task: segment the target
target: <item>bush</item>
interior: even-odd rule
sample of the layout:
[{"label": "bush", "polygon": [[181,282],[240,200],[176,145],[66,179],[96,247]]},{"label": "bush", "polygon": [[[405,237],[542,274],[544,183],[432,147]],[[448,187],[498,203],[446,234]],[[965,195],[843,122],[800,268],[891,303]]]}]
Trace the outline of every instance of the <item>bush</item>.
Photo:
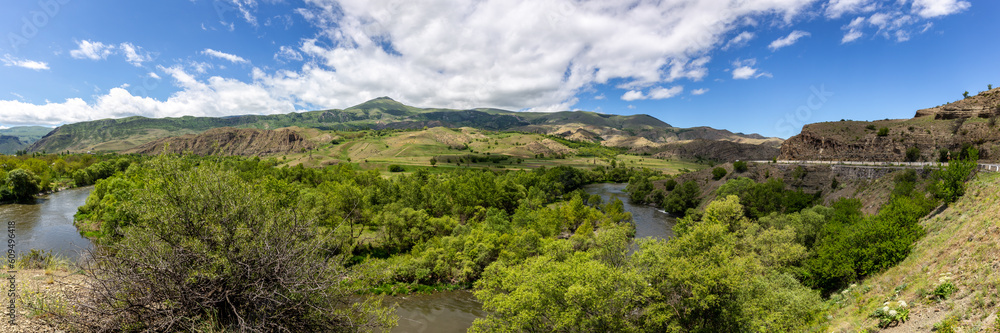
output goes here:
[{"label": "bush", "polygon": [[947,203],[951,203],[955,201],[965,193],[965,182],[976,169],[979,154],[977,148],[972,148],[968,150],[968,156],[962,159],[956,159],[951,161],[946,169],[937,171],[939,180],[935,185],[933,192],[937,198],[941,199]]},{"label": "bush", "polygon": [[350,331],[362,328],[383,329],[389,325],[389,309],[381,307],[378,300],[355,296],[362,288],[346,280],[345,267],[346,256],[334,247],[338,238],[335,233],[319,227],[295,209],[295,187],[271,177],[253,184],[220,164],[202,163],[196,168],[186,167],[182,163],[160,159],[150,166],[149,177],[134,199],[121,204],[136,218],[122,233],[121,240],[96,248],[92,254],[93,261],[85,271],[92,283],[75,306],[78,311],[69,319],[84,331],[198,331],[207,323],[214,323],[225,331],[252,332],[291,332]]},{"label": "bush", "polygon": [[717,167],[712,170],[713,180],[718,180],[724,177],[727,173],[726,169],[721,167]]},{"label": "bush", "polygon": [[22,169],[14,169],[7,174],[6,184],[10,192],[9,194],[14,201],[21,202],[29,202],[34,200],[34,195],[38,193],[40,189],[37,177],[30,171]]},{"label": "bush", "polygon": [[878,130],[877,136],[882,137],[888,136],[889,132],[889,130],[887,127],[883,127]]},{"label": "bush", "polygon": [[865,128],[869,130],[876,130],[876,125],[872,124],[870,124],[865,127]]},{"label": "bush", "polygon": [[390,165],[389,164],[388,171],[393,172],[402,172],[406,170],[402,167],[402,166],[394,164]]},{"label": "bush", "polygon": [[677,184],[677,182],[675,179],[671,178],[672,179],[668,179],[664,184],[666,192],[667,191],[673,191],[675,188]]},{"label": "bush", "polygon": [[953,283],[949,282],[944,282],[936,287],[931,293],[934,299],[940,300],[944,300],[951,296],[955,292],[957,291],[957,287]]},{"label": "bush", "polygon": [[921,152],[919,148],[915,147],[911,147],[906,150],[905,156],[907,162],[918,162],[921,156]]},{"label": "bush", "polygon": [[734,171],[739,173],[746,172],[748,169],[747,162],[745,161],[737,161],[733,163]]}]

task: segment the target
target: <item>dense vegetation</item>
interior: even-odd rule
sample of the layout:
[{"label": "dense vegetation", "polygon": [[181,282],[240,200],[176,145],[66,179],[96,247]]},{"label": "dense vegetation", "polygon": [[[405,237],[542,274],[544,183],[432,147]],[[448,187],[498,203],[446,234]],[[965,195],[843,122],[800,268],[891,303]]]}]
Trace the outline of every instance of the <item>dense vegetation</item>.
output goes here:
[{"label": "dense vegetation", "polygon": [[33,154],[16,156],[0,155],[0,203],[19,202],[28,202],[33,201],[34,195],[60,188],[91,185],[97,180],[109,177],[116,172],[125,170],[137,157],[109,155],[74,154]]},{"label": "dense vegetation", "polygon": [[[323,168],[275,167],[279,161],[231,157],[162,156],[128,166],[126,170],[98,183],[77,217],[93,226],[89,233],[101,244],[91,274],[99,287],[74,319],[92,329],[128,328],[162,330],[355,330],[391,326],[393,318],[372,294],[443,288],[472,288],[490,315],[475,322],[472,332],[512,331],[719,332],[748,331],[815,331],[824,329],[825,295],[901,262],[924,231],[917,222],[942,200],[947,201],[972,170],[958,163],[923,180],[913,171],[898,174],[891,200],[876,215],[864,216],[858,199],[841,199],[828,207],[816,205],[817,196],[786,188],[780,178],[759,182],[746,178],[731,179],[717,191],[718,198],[699,211],[701,191],[695,181],[667,180],[666,192],[651,183],[666,176],[649,170],[619,167],[584,170],[569,167],[541,168],[530,171],[457,170],[434,174],[422,170],[385,177],[376,170],[360,171],[346,164]],[[606,202],[580,189],[592,182],[625,180],[634,202],[650,202],[680,215],[672,240],[633,240],[634,228],[620,201]],[[253,300],[261,297],[271,301],[259,305]]]}]

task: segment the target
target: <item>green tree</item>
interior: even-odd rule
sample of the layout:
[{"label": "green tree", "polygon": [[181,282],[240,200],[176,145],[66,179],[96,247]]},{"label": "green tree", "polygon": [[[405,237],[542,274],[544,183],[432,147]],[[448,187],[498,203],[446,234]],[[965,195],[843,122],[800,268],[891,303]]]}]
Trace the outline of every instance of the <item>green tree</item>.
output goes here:
[{"label": "green tree", "polygon": [[970,92],[966,91],[963,94],[963,98],[968,98],[970,94],[968,93]]},{"label": "green tree", "polygon": [[967,157],[960,159],[953,159],[946,169],[938,172],[939,180],[936,184],[936,196],[948,204],[954,202],[965,193],[965,183],[978,166],[979,150],[973,147],[967,150]]},{"label": "green tree", "polygon": [[717,167],[712,170],[712,175],[714,180],[718,180],[722,178],[727,174],[727,170],[721,167]]},{"label": "green tree", "polygon": [[9,189],[12,199],[18,202],[29,202],[34,200],[34,195],[38,193],[40,189],[38,182],[39,182],[38,178],[30,171],[22,169],[14,169],[7,173],[6,181],[6,185]]},{"label": "green tree", "polygon": [[887,127],[883,127],[878,130],[877,136],[882,137],[888,136],[889,132],[889,130]]},{"label": "green tree", "polygon": [[688,180],[672,191],[665,197],[663,207],[666,211],[676,216],[682,216],[686,213],[688,209],[695,208],[700,204],[701,189],[694,180]]},{"label": "green tree", "polygon": [[436,166],[437,162],[437,159],[435,157],[431,157],[430,160],[430,165],[432,166]]}]

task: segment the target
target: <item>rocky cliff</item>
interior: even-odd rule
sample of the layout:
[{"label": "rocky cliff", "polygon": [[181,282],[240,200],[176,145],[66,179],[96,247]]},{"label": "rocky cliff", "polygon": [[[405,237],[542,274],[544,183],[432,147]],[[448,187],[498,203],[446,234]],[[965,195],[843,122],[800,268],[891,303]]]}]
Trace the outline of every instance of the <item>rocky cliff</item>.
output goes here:
[{"label": "rocky cliff", "polygon": [[965,147],[979,148],[981,160],[994,161],[1000,158],[1000,127],[997,109],[1000,105],[1000,88],[982,92],[959,101],[936,107],[917,111],[915,118],[866,122],[862,121],[846,121],[817,123],[804,126],[800,134],[790,138],[782,144],[779,159],[792,160],[840,160],[863,161],[939,161],[943,154],[945,158]]},{"label": "rocky cliff", "polygon": [[315,144],[307,140],[296,131],[289,129],[269,130],[247,129],[240,129],[228,127],[210,129],[198,135],[189,135],[160,139],[125,151],[125,153],[156,154],[166,151],[170,153],[179,153],[190,152],[200,155],[226,155],[259,156],[282,153],[294,152],[313,149]]}]

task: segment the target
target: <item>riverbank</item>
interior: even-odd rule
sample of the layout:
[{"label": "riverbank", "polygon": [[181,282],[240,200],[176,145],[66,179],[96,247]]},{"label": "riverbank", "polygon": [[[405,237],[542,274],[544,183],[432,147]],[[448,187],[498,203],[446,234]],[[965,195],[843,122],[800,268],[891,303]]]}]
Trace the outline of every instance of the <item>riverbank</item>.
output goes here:
[{"label": "riverbank", "polygon": [[[15,310],[15,321],[13,326],[10,322],[9,309],[5,306],[4,317],[0,324],[0,332],[17,333],[56,332],[65,332],[64,328],[57,327],[45,321],[46,315],[42,314],[40,309],[53,308],[65,305],[68,295],[80,291],[86,278],[79,270],[64,268],[44,269],[18,270],[14,276],[16,289]],[[5,281],[10,281],[10,274],[2,274]],[[9,298],[4,298],[4,304],[9,306]]]}]

